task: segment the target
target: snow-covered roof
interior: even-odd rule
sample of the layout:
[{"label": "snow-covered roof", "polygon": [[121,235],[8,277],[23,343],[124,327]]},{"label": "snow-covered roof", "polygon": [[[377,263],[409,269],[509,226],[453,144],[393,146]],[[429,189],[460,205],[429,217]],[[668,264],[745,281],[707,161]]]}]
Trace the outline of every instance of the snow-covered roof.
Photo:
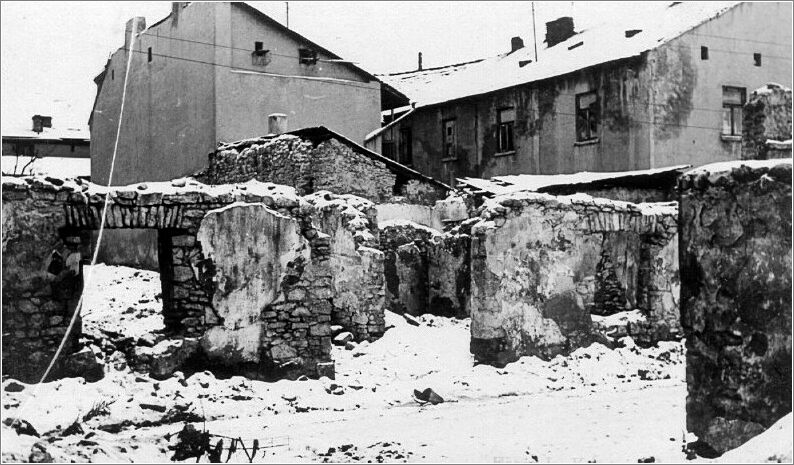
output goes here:
[{"label": "snow-covered roof", "polygon": [[511,194],[517,192],[543,192],[552,191],[554,187],[565,186],[579,186],[599,184],[608,185],[613,185],[631,181],[642,181],[650,185],[650,180],[672,176],[676,177],[692,165],[679,165],[669,167],[643,170],[616,172],[582,172],[570,174],[544,175],[517,175],[495,176],[490,179],[474,178],[462,178],[457,180],[461,185],[470,187],[477,192],[495,195]]},{"label": "snow-covered roof", "polygon": [[[567,40],[548,48],[538,50],[538,61],[535,60],[533,47],[525,47],[514,52],[484,59],[442,67],[410,72],[380,75],[382,81],[389,84],[406,95],[419,107],[427,106],[490,92],[569,73],[585,68],[608,62],[632,57],[660,46],[701,24],[722,14],[740,2],[674,2],[661,4],[646,15],[619,23],[607,23],[579,32]],[[640,30],[636,34],[626,37],[629,30]]]},{"label": "snow-covered roof", "polygon": [[84,128],[43,128],[42,132],[38,133],[29,128],[11,128],[2,132],[2,138],[41,140],[55,141],[64,140],[79,140],[90,141],[90,134],[88,130]]}]

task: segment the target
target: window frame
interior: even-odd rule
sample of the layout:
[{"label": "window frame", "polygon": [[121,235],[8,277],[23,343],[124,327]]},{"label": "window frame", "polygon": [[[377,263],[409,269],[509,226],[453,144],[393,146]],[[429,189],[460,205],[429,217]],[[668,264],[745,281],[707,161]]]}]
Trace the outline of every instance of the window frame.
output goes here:
[{"label": "window frame", "polygon": [[753,56],[754,66],[758,67],[762,67],[762,54],[763,53],[757,52],[753,54]]},{"label": "window frame", "polygon": [[298,49],[298,53],[299,63],[303,65],[313,66],[317,64],[319,58],[317,50],[302,47]]},{"label": "window frame", "polygon": [[[722,86],[722,106],[723,110],[722,115],[723,126],[721,130],[721,135],[731,137],[741,137],[743,130],[743,119],[742,115],[743,107],[746,103],[746,87],[730,86]],[[740,99],[740,103],[732,103],[726,102],[726,92],[729,90],[735,90],[739,91]],[[730,132],[725,132],[725,122],[728,115],[730,120]],[[737,129],[736,116],[737,114],[741,115],[738,128]]]},{"label": "window frame", "polygon": [[[447,118],[442,120],[442,161],[455,161],[458,159],[457,152],[457,147],[458,143],[457,136],[457,118]],[[447,136],[447,128],[450,124],[452,128],[452,141],[448,143]],[[449,148],[451,148],[452,155],[449,155]]]},{"label": "window frame", "polygon": [[[597,90],[594,90],[576,94],[575,99],[575,121],[576,143],[589,143],[599,141],[600,123],[600,97]],[[580,104],[581,100],[591,95],[595,96],[595,100],[585,109],[580,108]],[[595,124],[595,128],[593,128],[593,120]]]},{"label": "window frame", "polygon": [[[515,107],[505,107],[497,109],[497,121],[496,144],[496,155],[507,155],[515,153],[515,127],[516,111]],[[512,111],[513,113],[513,118],[509,121],[502,121],[503,112]],[[507,141],[503,145],[503,139]]]}]

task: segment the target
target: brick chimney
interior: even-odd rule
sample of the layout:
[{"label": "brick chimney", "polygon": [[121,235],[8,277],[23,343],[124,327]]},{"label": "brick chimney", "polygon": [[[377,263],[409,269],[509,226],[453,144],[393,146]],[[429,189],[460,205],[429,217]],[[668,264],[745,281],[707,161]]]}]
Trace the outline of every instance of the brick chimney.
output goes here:
[{"label": "brick chimney", "polygon": [[32,131],[39,133],[43,132],[43,128],[52,128],[52,117],[50,116],[34,115],[32,118],[33,126]]},{"label": "brick chimney", "polygon": [[547,47],[550,48],[559,43],[563,42],[574,35],[575,35],[573,17],[562,17],[546,23],[546,37],[545,42],[547,43]]},{"label": "brick chimney", "polygon": [[144,17],[134,17],[127,21],[125,29],[125,49],[129,49],[132,39],[132,34],[138,34],[146,28],[146,21]]},{"label": "brick chimney", "polygon": [[269,134],[275,135],[284,134],[287,130],[287,114],[275,113],[268,115],[268,128]]},{"label": "brick chimney", "polygon": [[187,2],[171,2],[172,8],[171,12],[172,24],[174,26],[178,24],[180,13],[183,8],[187,6]]},{"label": "brick chimney", "polygon": [[420,71],[423,70],[423,64],[422,60],[423,60],[422,52],[418,52],[418,68],[416,68]]},{"label": "brick chimney", "polygon": [[524,43],[521,37],[517,36],[511,39],[511,53],[512,53],[524,47]]}]

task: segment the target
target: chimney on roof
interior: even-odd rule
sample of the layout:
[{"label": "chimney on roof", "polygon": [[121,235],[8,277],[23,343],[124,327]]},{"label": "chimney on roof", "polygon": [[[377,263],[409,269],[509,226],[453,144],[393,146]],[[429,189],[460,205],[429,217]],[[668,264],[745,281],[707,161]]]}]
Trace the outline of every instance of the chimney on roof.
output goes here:
[{"label": "chimney on roof", "polygon": [[511,53],[516,51],[524,47],[524,43],[521,37],[517,36],[511,38]]},{"label": "chimney on roof", "polygon": [[125,29],[125,49],[128,50],[132,41],[132,34],[138,34],[146,28],[146,21],[144,17],[134,17],[127,21]]},{"label": "chimney on roof", "polygon": [[32,131],[39,133],[43,132],[43,128],[52,128],[52,117],[50,116],[34,115],[32,118],[33,126]]},{"label": "chimney on roof", "polygon": [[423,70],[422,56],[422,52],[418,52],[418,69],[419,71]]},{"label": "chimney on roof", "polygon": [[546,37],[545,42],[547,43],[547,47],[550,48],[559,43],[563,42],[574,35],[575,35],[573,17],[562,17],[546,23]]},{"label": "chimney on roof", "polygon": [[185,6],[186,6],[185,2],[171,2],[172,8],[171,14],[172,20],[172,25],[175,25],[174,26],[178,24],[179,17],[181,10]]},{"label": "chimney on roof", "polygon": [[268,128],[269,134],[274,135],[284,134],[287,130],[287,114],[276,113],[268,115]]}]

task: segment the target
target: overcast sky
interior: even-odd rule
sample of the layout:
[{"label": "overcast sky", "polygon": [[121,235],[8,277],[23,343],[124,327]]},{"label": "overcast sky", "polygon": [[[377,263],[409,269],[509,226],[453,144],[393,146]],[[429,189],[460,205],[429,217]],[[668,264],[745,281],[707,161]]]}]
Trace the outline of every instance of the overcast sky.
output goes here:
[{"label": "overcast sky", "polygon": [[[86,127],[96,90],[93,79],[102,69],[110,53],[123,45],[125,22],[133,16],[145,16],[148,26],[168,15],[171,7],[169,2],[3,2],[0,6],[2,17],[0,30],[2,51],[2,128],[27,126],[34,113],[54,115],[53,126]],[[511,36],[521,36],[529,47],[532,43],[532,5],[528,2],[291,2],[289,6],[289,27],[373,73],[395,72],[416,69],[417,52],[422,51],[425,68],[490,56],[508,51]],[[639,2],[535,2],[538,43],[544,39],[545,22],[561,16],[573,16],[577,31],[619,17],[631,16],[646,7]],[[276,19],[285,22],[285,2],[248,2]]]}]

